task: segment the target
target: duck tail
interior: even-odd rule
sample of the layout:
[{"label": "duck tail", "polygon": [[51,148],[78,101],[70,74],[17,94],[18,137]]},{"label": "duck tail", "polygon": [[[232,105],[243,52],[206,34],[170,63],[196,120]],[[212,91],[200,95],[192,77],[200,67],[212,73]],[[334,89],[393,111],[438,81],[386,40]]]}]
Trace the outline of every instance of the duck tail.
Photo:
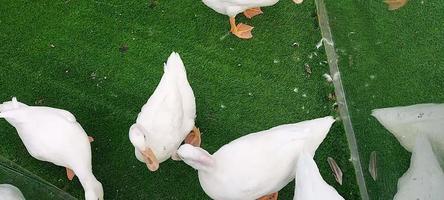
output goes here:
[{"label": "duck tail", "polygon": [[186,79],[186,72],[185,67],[181,58],[179,54],[175,52],[172,52],[164,66],[164,73],[179,79]]},{"label": "duck tail", "polygon": [[335,121],[335,120],[332,116],[328,116],[326,117],[320,118],[308,121],[310,122],[312,127],[314,127],[311,137],[307,142],[306,144],[308,149],[308,152],[314,154],[316,150],[325,138],[327,135],[331,127]]},{"label": "duck tail", "polygon": [[17,99],[18,98],[14,97],[12,99],[12,104],[13,108],[19,108],[19,104]]},{"label": "duck tail", "polygon": [[11,101],[5,102],[1,104],[0,105],[0,112],[3,112],[16,109],[20,108],[21,103],[19,102],[18,101],[16,97],[13,97]]}]

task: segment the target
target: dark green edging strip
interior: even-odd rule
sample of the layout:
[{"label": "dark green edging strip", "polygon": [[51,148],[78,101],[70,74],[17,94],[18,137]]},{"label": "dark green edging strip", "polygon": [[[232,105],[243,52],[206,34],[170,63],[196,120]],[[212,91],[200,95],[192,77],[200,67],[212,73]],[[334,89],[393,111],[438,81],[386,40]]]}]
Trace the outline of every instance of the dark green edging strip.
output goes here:
[{"label": "dark green edging strip", "polygon": [[340,115],[343,122],[344,127],[349,147],[351,154],[351,161],[354,167],[357,180],[362,200],[369,200],[369,198],[361,164],[359,156],[357,144],[354,131],[350,117],[343,87],[341,79],[340,73],[338,65],[338,57],[335,50],[334,43],[332,37],[331,29],[330,29],[328,16],[324,1],[325,0],[315,0],[317,11],[318,18],[322,36],[322,41],[324,45],[330,69],[330,73],[332,77]]},{"label": "dark green edging strip", "polygon": [[[52,192],[53,194],[61,199],[66,200],[78,200],[67,193],[61,190],[55,186],[41,178],[18,165],[11,161],[1,156],[0,157],[0,170],[4,170],[6,172],[22,177],[28,181],[30,181],[29,185],[34,183],[45,186],[49,191],[47,192]],[[32,197],[35,198],[36,196]]]}]

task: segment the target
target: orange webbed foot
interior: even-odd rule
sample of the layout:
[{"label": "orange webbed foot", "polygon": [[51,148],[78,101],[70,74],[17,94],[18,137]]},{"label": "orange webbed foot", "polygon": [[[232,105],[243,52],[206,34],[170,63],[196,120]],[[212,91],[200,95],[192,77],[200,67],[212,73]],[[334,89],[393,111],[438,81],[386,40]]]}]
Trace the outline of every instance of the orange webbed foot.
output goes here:
[{"label": "orange webbed foot", "polygon": [[231,31],[233,34],[242,39],[249,39],[253,37],[251,32],[254,27],[241,23],[240,23],[232,30]]},{"label": "orange webbed foot", "polygon": [[195,127],[194,127],[192,131],[189,133],[185,139],[185,143],[188,144],[190,144],[196,147],[200,147],[201,143],[201,133],[199,129]]},{"label": "orange webbed foot", "polygon": [[74,171],[69,168],[66,168],[66,172],[68,180],[72,181],[75,176],[75,175]]},{"label": "orange webbed foot", "polygon": [[263,13],[260,7],[256,7],[258,8],[254,8],[246,9],[248,10],[244,11],[244,15],[248,18],[250,19],[254,17],[255,16],[259,15]]},{"label": "orange webbed foot", "polygon": [[278,192],[277,192],[270,194],[262,197],[257,200],[277,200],[278,198]]}]

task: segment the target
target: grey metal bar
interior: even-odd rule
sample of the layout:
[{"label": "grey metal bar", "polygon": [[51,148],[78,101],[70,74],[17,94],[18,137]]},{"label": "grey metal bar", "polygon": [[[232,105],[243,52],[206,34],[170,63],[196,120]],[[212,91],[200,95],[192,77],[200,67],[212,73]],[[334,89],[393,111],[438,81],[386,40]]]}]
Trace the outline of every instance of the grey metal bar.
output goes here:
[{"label": "grey metal bar", "polygon": [[324,0],[315,0],[320,29],[321,29],[322,39],[326,52],[332,78],[335,89],[339,111],[345,130],[349,148],[351,153],[351,161],[354,167],[357,180],[362,200],[369,200],[368,192],[367,189],[360,160],[355,134],[352,123],[350,117],[345,94],[344,90],[338,65],[338,56],[336,53],[333,39],[329,23],[329,19]]}]

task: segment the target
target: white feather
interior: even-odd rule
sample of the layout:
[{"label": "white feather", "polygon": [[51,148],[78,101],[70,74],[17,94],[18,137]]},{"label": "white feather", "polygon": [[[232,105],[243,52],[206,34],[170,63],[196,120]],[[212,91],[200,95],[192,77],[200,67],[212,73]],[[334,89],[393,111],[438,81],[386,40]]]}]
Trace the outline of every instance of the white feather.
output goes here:
[{"label": "white feather", "polygon": [[417,135],[423,134],[426,135],[431,142],[433,148],[438,156],[438,158],[441,162],[442,166],[444,166],[444,104],[417,104],[417,105],[379,109],[373,110],[372,115],[387,129],[394,135],[405,149],[411,152],[415,144]]},{"label": "white feather", "polygon": [[8,184],[0,184],[0,200],[25,200],[25,198],[20,190],[16,187],[12,185]]},{"label": "white feather", "polygon": [[233,17],[242,12],[243,12],[248,9],[253,8],[260,7],[271,6],[277,3],[280,0],[203,0],[203,3],[217,12],[224,15],[229,15],[227,16]]},{"label": "white feather", "polygon": [[327,184],[322,177],[316,164],[311,155],[306,153],[302,153],[299,157],[296,167],[296,181],[295,189],[294,200],[344,200],[333,187]]},{"label": "white feather", "polygon": [[326,136],[334,120],[331,116],[292,124],[282,125],[271,129],[250,134],[237,139],[225,145],[212,155],[200,148],[193,147],[190,145],[183,145],[178,151],[179,156],[183,159],[184,162],[197,169],[201,186],[204,190],[211,198],[221,200],[253,200],[280,190],[292,180],[295,178],[295,167],[300,152],[305,151],[314,154],[317,148]]},{"label": "white feather", "polygon": [[[147,148],[151,148],[159,161],[162,162],[170,158],[190,131],[193,129],[196,112],[195,97],[187,78],[185,67],[178,53],[173,52],[169,57],[167,62],[164,66],[164,73],[157,87],[154,92],[143,107],[137,117],[136,124],[142,127],[146,140],[140,142]],[[136,156],[141,162],[145,161],[136,147]],[[133,142],[139,141],[132,141],[134,146],[139,146]]]},{"label": "white feather", "polygon": [[425,135],[420,134],[416,139],[416,143],[413,149],[410,167],[406,173],[398,180],[398,191],[394,198],[394,200],[444,200],[444,174],[433,152],[429,141]]},{"label": "white feather", "polygon": [[0,105],[0,111],[2,115],[11,125],[15,127],[21,139],[31,156],[39,160],[50,162],[54,164],[72,169],[78,177],[85,190],[85,196],[87,200],[92,200],[103,199],[103,191],[101,183],[97,181],[92,172],[91,157],[91,149],[89,140],[87,135],[81,126],[76,120],[74,116],[69,111],[54,108],[46,107],[28,106],[19,102],[9,101]]}]

